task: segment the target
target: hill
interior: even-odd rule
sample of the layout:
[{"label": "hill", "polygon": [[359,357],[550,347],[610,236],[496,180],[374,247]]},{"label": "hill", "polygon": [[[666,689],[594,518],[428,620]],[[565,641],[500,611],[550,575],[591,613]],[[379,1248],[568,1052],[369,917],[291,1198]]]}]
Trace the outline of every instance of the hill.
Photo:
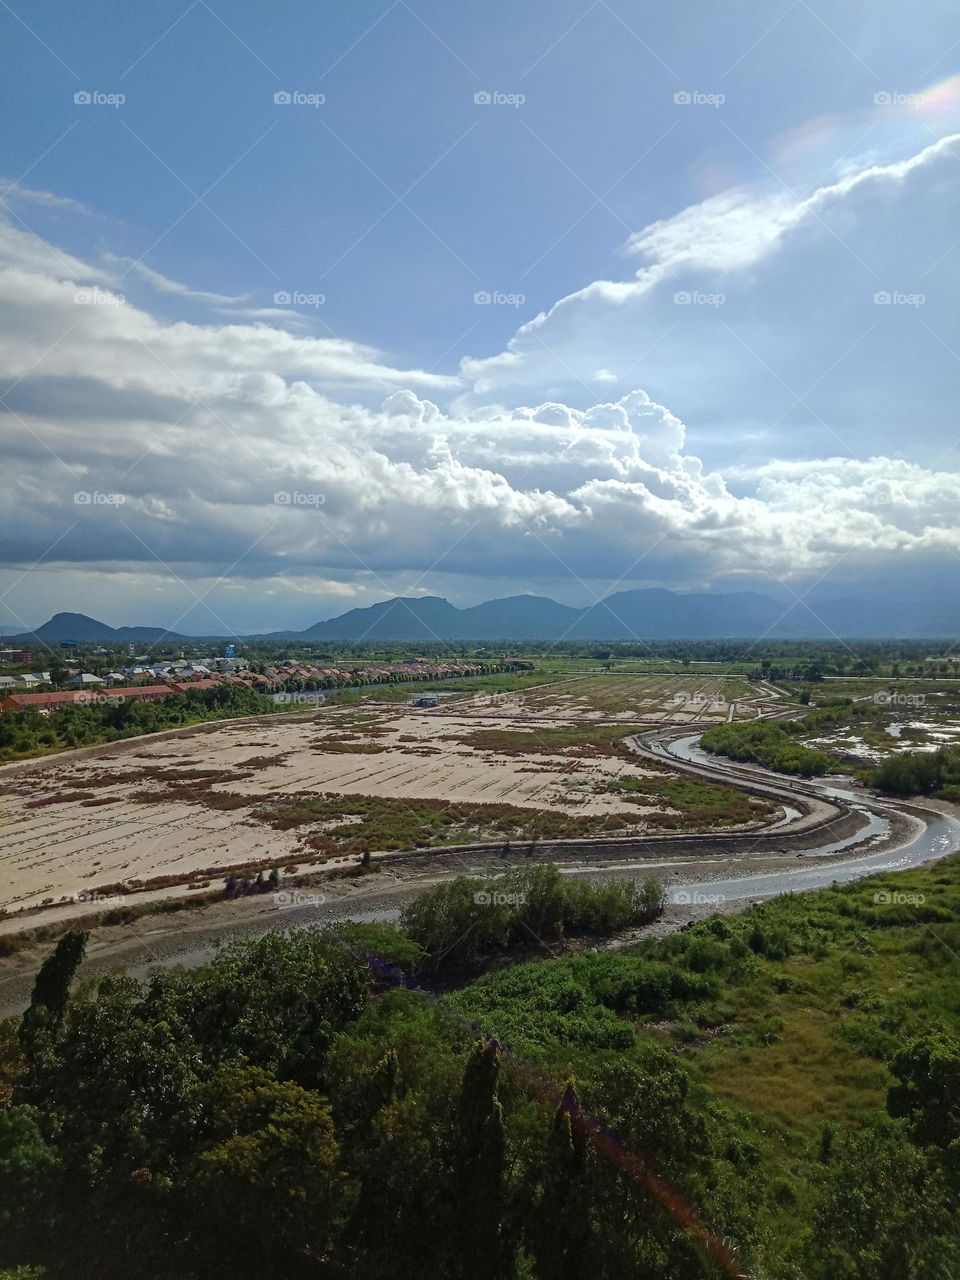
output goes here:
[{"label": "hill", "polygon": [[19,638],[48,644],[66,641],[112,643],[155,642],[163,639],[178,640],[186,638],[158,627],[127,627],[115,628],[83,614],[62,612],[56,614],[35,631]]},{"label": "hill", "polygon": [[[449,641],[608,641],[748,639],[903,639],[948,637],[960,634],[960,606],[948,601],[921,603],[857,598],[782,601],[758,592],[716,593],[681,593],[662,588],[621,590],[581,608],[565,605],[547,597],[525,594],[490,600],[461,610],[440,596],[396,597],[319,621],[304,630],[281,630],[244,637],[262,640],[445,642]],[[58,613],[34,632],[4,639],[49,644],[63,641],[141,643],[197,639],[156,627],[130,626],[114,628],[80,613]]]}]

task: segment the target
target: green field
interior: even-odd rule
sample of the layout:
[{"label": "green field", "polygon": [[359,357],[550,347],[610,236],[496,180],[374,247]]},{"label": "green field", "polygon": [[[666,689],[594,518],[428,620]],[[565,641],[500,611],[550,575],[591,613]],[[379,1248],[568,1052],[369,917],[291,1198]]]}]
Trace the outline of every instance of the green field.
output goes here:
[{"label": "green field", "polygon": [[422,894],[397,927],[376,924],[274,933],[226,948],[213,963],[194,969],[158,971],[147,985],[116,973],[68,992],[84,937],[67,934],[44,970],[26,1018],[0,1024],[0,1264],[21,1280],[137,1275],[149,1280],[436,1276],[457,1280],[628,1280],[711,1280],[742,1275],[771,1280],[954,1280],[960,1263],[960,1165],[960,857],[935,866],[786,898],[619,951],[583,950],[584,943],[660,911],[659,887],[571,884],[546,867],[490,880],[462,878]]}]

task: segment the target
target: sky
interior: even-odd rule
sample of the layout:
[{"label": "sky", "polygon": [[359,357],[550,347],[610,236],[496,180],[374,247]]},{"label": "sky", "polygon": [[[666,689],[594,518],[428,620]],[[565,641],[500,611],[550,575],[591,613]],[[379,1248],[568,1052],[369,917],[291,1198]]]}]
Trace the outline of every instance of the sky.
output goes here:
[{"label": "sky", "polygon": [[249,0],[160,0],[152,5],[1,2],[0,421],[7,516],[0,566],[0,626],[10,635],[62,611],[198,634],[295,628],[396,594],[443,595],[459,606],[526,591],[583,606],[613,590],[654,585],[685,591],[761,590],[785,600],[842,597],[937,600],[960,587],[960,13],[952,0],[907,7],[889,0],[741,0],[735,3],[558,0],[452,5],[441,0],[290,0],[277,10]]}]

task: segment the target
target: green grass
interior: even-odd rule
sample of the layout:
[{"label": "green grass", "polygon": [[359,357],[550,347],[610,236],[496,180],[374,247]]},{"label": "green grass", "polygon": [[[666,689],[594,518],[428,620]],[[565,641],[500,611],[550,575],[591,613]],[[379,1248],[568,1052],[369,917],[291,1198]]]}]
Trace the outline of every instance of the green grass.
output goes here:
[{"label": "green grass", "polygon": [[768,801],[748,795],[733,788],[713,786],[689,777],[666,777],[642,778],[629,777],[616,780],[611,789],[647,802],[657,800],[680,812],[684,824],[702,823],[719,826],[739,825],[773,815],[777,807]]},{"label": "green grass", "polygon": [[819,1161],[825,1125],[843,1135],[884,1111],[892,1058],[912,1036],[932,1031],[960,1037],[960,854],[928,868],[876,876],[847,886],[778,898],[738,916],[717,916],[686,931],[624,951],[520,965],[484,978],[453,999],[455,1004],[489,1032],[528,1055],[543,1058],[587,1080],[614,1054],[626,1062],[650,1043],[671,1049],[689,1069],[695,1087],[725,1104],[738,1119],[742,1140],[758,1152],[762,1190],[760,1210],[765,1277],[785,1274],[780,1249],[812,1222],[829,1169]]},{"label": "green grass", "polygon": [[422,681],[369,687],[364,689],[344,689],[330,699],[330,706],[353,705],[368,701],[407,704],[424,693],[439,692],[453,694],[467,698],[479,693],[501,693],[522,691],[539,685],[563,681],[564,677],[561,672],[539,667],[536,671],[513,674],[506,673],[452,680]]}]

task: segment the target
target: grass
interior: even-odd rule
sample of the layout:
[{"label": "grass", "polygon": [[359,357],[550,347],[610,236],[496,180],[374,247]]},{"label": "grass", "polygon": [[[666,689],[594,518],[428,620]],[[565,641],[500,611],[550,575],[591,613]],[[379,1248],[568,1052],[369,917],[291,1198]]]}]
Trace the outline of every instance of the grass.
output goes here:
[{"label": "grass", "polygon": [[480,980],[454,1001],[491,1034],[532,1054],[544,1055],[584,1081],[604,1066],[612,1050],[624,1061],[654,1045],[670,1049],[690,1070],[693,1092],[719,1098],[734,1118],[743,1140],[756,1150],[762,1172],[760,1205],[765,1277],[785,1274],[779,1251],[813,1221],[829,1168],[820,1162],[825,1132],[843,1134],[884,1111],[892,1058],[913,1036],[929,1031],[960,1036],[960,854],[940,863],[820,891],[779,897],[736,916],[716,916],[685,930],[626,950],[518,965]]},{"label": "grass", "polygon": [[646,802],[657,800],[677,811],[685,826],[702,823],[720,826],[739,825],[774,816],[776,805],[732,788],[709,785],[692,778],[667,776],[650,778],[629,777],[618,779],[609,789]]},{"label": "grass", "polygon": [[363,689],[345,689],[336,692],[335,700],[331,699],[330,706],[359,705],[366,701],[407,704],[414,698],[425,693],[437,692],[455,694],[459,697],[469,697],[479,693],[495,693],[518,692],[540,685],[562,681],[566,676],[560,671],[539,667],[534,671],[514,674],[506,673],[451,680],[421,681],[370,687]]},{"label": "grass", "polygon": [[657,716],[675,709],[686,713],[706,710],[712,701],[744,699],[758,696],[758,692],[742,679],[722,679],[700,671],[675,675],[646,674],[638,670],[620,673],[616,671],[600,674],[589,672],[559,690],[548,688],[536,691],[524,699],[525,707],[533,711],[549,712],[559,695],[565,707],[570,699],[581,709],[602,713],[627,713],[632,716]]},{"label": "grass", "polygon": [[439,800],[311,793],[274,799],[256,806],[251,817],[285,831],[324,822],[324,829],[304,833],[304,844],[315,853],[336,856],[442,846],[451,844],[505,841],[533,841],[627,833],[639,823],[646,821],[646,815],[614,814],[573,816],[562,812],[501,804],[454,804]]},{"label": "grass", "polygon": [[529,732],[504,729],[481,729],[446,735],[451,739],[480,750],[494,751],[503,755],[552,754],[565,753],[583,756],[622,755],[628,751],[620,740],[631,734],[640,732],[641,726],[622,724],[593,724],[583,728],[539,725]]}]

